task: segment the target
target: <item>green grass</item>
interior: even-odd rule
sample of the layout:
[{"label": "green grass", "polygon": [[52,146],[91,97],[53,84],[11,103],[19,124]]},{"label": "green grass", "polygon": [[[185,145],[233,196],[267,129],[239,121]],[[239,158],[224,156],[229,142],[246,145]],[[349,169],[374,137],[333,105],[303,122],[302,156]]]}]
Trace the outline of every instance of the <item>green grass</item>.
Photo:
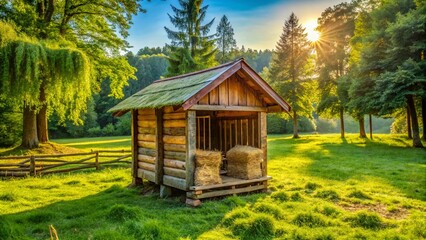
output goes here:
[{"label": "green grass", "polygon": [[[140,192],[150,190],[148,185],[144,189],[127,187],[131,181],[129,168],[117,168],[42,177],[5,180],[0,182],[0,239],[48,239],[50,223],[57,231],[61,239],[258,239],[426,239],[426,150],[409,148],[410,141],[401,136],[393,135],[376,135],[374,141],[349,135],[344,139],[334,135],[307,135],[294,140],[290,136],[274,135],[268,137],[268,172],[273,178],[270,182],[271,194],[254,194],[203,202],[202,206],[194,209],[186,207],[179,197],[160,199],[158,192],[144,194]],[[86,151],[93,149],[130,149],[129,137],[114,137],[71,140],[55,140],[55,142]]]}]

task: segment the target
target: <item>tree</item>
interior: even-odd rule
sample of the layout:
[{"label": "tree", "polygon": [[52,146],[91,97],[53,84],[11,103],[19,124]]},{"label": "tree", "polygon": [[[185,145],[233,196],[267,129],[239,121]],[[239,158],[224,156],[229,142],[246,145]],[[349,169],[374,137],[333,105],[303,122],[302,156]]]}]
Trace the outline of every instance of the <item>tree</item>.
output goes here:
[{"label": "tree", "polygon": [[270,80],[273,86],[282,96],[286,96],[288,103],[292,106],[293,134],[293,138],[298,138],[298,118],[301,116],[312,117],[312,112],[313,110],[309,87],[313,84],[309,81],[311,74],[310,55],[311,51],[310,44],[307,39],[307,35],[304,28],[299,24],[299,20],[293,12],[284,24],[283,32],[277,44],[277,48],[274,55],[270,72]]},{"label": "tree", "polygon": [[[133,77],[134,70],[120,54],[120,51],[125,50],[128,45],[123,38],[127,36],[132,15],[142,10],[138,2],[134,0],[125,0],[111,1],[107,0],[81,1],[76,0],[56,1],[41,0],[37,1],[14,0],[4,4],[0,4],[0,19],[13,23],[26,35],[33,39],[34,43],[39,42],[41,47],[45,41],[52,45],[57,42],[56,46],[48,48],[72,48],[78,51],[87,58],[91,68],[90,78],[92,86],[88,92],[99,88],[99,82],[108,77],[111,81],[112,95],[119,97],[123,96],[121,89],[127,84],[127,80]],[[70,106],[63,103],[56,104],[53,95],[48,91],[49,85],[59,86],[64,82],[60,79],[64,76],[59,75],[52,77],[40,75],[40,79],[28,81],[33,87],[38,86],[38,92],[33,92],[39,98],[30,105],[24,102],[24,122],[28,123],[28,126],[32,125],[32,121],[25,117],[35,115],[37,119],[37,125],[30,128],[36,130],[37,134],[30,136],[24,136],[24,138],[33,138],[32,142],[36,143],[38,138],[43,142],[48,141],[47,126],[48,114],[54,111],[62,111],[61,116],[72,116],[64,112]],[[77,104],[75,109],[72,115],[79,115],[79,111],[85,111],[82,105]],[[58,61],[67,59],[58,55]],[[24,135],[29,132],[24,130]],[[48,112],[48,108],[53,109]]]},{"label": "tree", "polygon": [[169,63],[168,72],[168,76],[172,76],[186,73],[214,66],[216,62],[214,58],[216,51],[214,47],[214,35],[208,35],[214,19],[203,25],[202,24],[205,18],[208,5],[202,6],[203,0],[179,0],[180,9],[171,5],[174,16],[168,15],[172,24],[178,29],[175,31],[165,27],[169,39],[173,42],[169,45],[172,54],[168,57]]},{"label": "tree", "polygon": [[224,63],[230,60],[231,60],[227,55],[228,53],[232,51],[232,49],[236,48],[236,41],[234,38],[234,31],[225,14],[221,19],[220,22],[217,27],[217,31],[216,35],[217,37],[216,43],[219,50],[220,58],[219,56],[219,61],[220,63]]},{"label": "tree", "polygon": [[326,9],[318,20],[318,25],[317,29],[320,33],[320,40],[316,43],[317,59],[317,63],[319,70],[319,80],[320,101],[317,107],[318,114],[327,114],[331,116],[339,115],[340,119],[340,125],[341,137],[344,138],[344,115],[346,103],[342,97],[342,90],[338,89],[338,82],[340,78],[347,74],[350,49],[349,41],[353,35],[354,29],[354,21],[356,14],[354,10],[355,7],[353,3],[342,3]]}]

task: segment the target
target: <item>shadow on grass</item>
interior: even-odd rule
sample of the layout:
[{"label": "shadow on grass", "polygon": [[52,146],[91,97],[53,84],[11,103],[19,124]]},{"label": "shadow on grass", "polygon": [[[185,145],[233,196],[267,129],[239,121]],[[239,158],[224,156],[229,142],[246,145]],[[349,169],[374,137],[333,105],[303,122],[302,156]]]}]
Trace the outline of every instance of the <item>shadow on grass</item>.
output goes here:
[{"label": "shadow on grass", "polygon": [[[36,209],[2,216],[11,224],[18,239],[49,239],[49,225],[53,225],[57,231],[60,239],[104,239],[105,235],[110,239],[163,239],[175,239],[189,237],[194,240],[203,233],[209,231],[218,225],[226,213],[243,203],[256,201],[263,194],[256,194],[234,200],[235,197],[227,198],[217,201],[204,201],[202,206],[197,208],[189,208],[176,197],[161,200],[157,194],[141,195],[141,188],[127,188],[114,185],[108,189],[93,195],[76,200],[55,203]],[[134,235],[146,233],[145,237]],[[114,233],[120,237],[115,238]]]},{"label": "shadow on grass", "polygon": [[341,181],[346,181],[350,179],[354,179],[362,181],[366,177],[376,177],[382,179],[391,185],[397,188],[409,197],[421,200],[426,200],[426,190],[424,187],[426,183],[426,149],[415,149],[411,147],[406,147],[408,143],[402,139],[396,138],[388,139],[384,141],[377,137],[372,141],[365,139],[353,138],[341,139],[337,141],[327,141],[319,142],[314,135],[313,137],[304,139],[298,139],[284,138],[271,140],[269,156],[271,160],[279,159],[286,155],[311,160],[307,167],[302,168],[301,173],[311,176],[325,179]]}]

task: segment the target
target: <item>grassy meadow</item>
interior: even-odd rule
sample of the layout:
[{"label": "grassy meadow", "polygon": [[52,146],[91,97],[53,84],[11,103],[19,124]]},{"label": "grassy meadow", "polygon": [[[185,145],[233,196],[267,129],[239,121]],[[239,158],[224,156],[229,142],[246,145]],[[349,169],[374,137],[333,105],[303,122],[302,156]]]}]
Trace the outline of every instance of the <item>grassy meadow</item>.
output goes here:
[{"label": "grassy meadow", "polygon": [[[426,150],[410,148],[410,140],[398,135],[376,135],[373,141],[358,138],[355,134],[342,139],[336,134],[326,135],[304,135],[298,140],[286,135],[271,135],[268,139],[268,172],[273,178],[270,183],[271,193],[254,194],[206,201],[199,208],[187,208],[179,196],[160,200],[158,191],[146,183],[144,188],[128,188],[131,181],[130,168],[107,168],[100,171],[89,171],[33,178],[13,179],[0,181],[0,239],[49,239],[49,225],[53,225],[60,239],[250,239],[426,239]],[[130,137],[112,137],[106,138],[54,140],[62,146],[87,151],[98,149],[130,149]]]}]

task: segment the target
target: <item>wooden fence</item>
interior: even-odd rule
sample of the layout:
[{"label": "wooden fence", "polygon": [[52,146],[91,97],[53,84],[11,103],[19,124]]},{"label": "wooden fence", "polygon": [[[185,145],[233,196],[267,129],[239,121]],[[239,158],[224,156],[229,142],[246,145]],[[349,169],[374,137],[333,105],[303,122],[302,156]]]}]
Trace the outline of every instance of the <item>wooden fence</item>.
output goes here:
[{"label": "wooden fence", "polygon": [[100,166],[120,164],[131,164],[131,150],[100,150],[98,151],[93,151],[86,153],[59,154],[53,155],[42,155],[20,156],[10,156],[0,157],[0,177],[21,177],[29,175],[32,176],[42,175],[54,173],[61,173],[68,172],[90,168],[100,169]]}]

